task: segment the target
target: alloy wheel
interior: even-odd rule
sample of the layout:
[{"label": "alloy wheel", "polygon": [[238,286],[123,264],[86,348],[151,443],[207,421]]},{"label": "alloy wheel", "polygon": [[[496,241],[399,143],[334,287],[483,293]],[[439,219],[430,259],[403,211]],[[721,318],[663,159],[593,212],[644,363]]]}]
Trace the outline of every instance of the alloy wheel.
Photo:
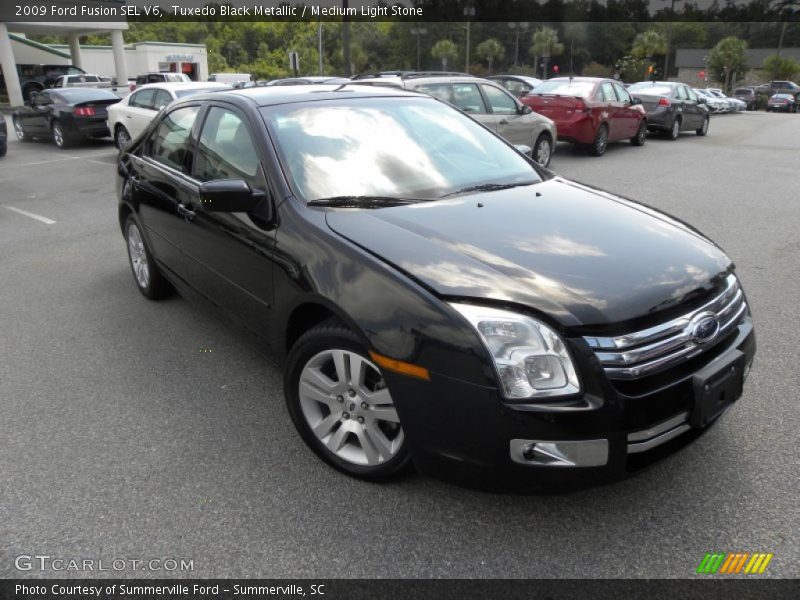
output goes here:
[{"label": "alloy wheel", "polygon": [[142,288],[147,288],[150,281],[150,272],[143,240],[140,231],[135,223],[130,223],[128,230],[128,244],[129,256],[135,277],[138,285]]},{"label": "alloy wheel", "polygon": [[13,125],[18,141],[25,141],[26,137],[25,132],[21,123],[18,119],[13,119]]},{"label": "alloy wheel", "polygon": [[672,139],[676,139],[680,136],[680,131],[681,123],[679,119],[675,119],[672,124],[671,129],[671,135]]},{"label": "alloy wheel", "polygon": [[548,138],[543,136],[538,141],[534,154],[534,160],[539,164],[546,167],[548,166],[552,153],[551,143]]},{"label": "alloy wheel", "polygon": [[53,137],[56,145],[61,148],[64,147],[65,143],[64,135],[60,125],[56,123],[53,126]]},{"label": "alloy wheel", "polygon": [[125,127],[120,127],[117,132],[116,137],[116,145],[119,151],[124,150],[126,146],[130,143],[131,139],[130,135]]},{"label": "alloy wheel", "polygon": [[328,451],[350,464],[369,467],[385,463],[396,455],[403,447],[404,435],[397,412],[388,389],[377,367],[368,359],[355,352],[339,349],[329,349],[321,352],[310,358],[301,371],[298,386],[300,408],[310,430]]}]

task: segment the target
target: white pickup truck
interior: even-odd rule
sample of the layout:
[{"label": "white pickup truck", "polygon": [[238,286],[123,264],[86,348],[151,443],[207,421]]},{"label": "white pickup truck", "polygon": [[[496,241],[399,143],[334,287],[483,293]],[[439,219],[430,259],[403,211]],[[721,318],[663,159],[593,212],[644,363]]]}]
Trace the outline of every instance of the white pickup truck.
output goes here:
[{"label": "white pickup truck", "polygon": [[131,93],[130,84],[121,85],[117,85],[116,81],[109,77],[92,74],[72,74],[70,75],[63,75],[56,78],[52,86],[54,88],[77,87],[86,87],[107,89],[121,98],[126,96]]}]

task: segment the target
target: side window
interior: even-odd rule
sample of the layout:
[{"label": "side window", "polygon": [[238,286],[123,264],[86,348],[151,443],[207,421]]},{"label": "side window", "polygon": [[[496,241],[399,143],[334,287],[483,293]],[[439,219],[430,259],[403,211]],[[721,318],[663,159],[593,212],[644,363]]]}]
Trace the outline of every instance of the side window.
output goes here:
[{"label": "side window", "polygon": [[518,110],[516,101],[506,92],[494,86],[482,84],[481,87],[488,100],[493,113],[503,115],[516,114]]},{"label": "side window", "polygon": [[170,103],[172,100],[172,98],[168,92],[164,90],[155,90],[154,102],[153,102],[155,110],[160,110]]},{"label": "side window", "polygon": [[129,101],[129,106],[134,107],[148,109],[154,109],[153,103],[154,99],[154,89],[145,89],[135,92]]},{"label": "side window", "polygon": [[697,103],[698,97],[694,90],[690,88],[685,88],[685,91],[690,101]]},{"label": "side window", "polygon": [[677,99],[682,100],[687,100],[688,96],[683,86],[677,86],[675,96],[676,94]]},{"label": "side window", "polygon": [[488,111],[476,84],[470,83],[455,83],[453,87],[454,98],[453,102],[455,106],[468,113],[487,113]]},{"label": "side window", "polygon": [[632,99],[628,91],[619,84],[612,84],[617,97],[619,101],[624,102],[630,104],[632,103]]},{"label": "side window", "polygon": [[522,95],[528,91],[530,87],[519,81],[515,80],[503,80],[502,83],[503,87],[504,87],[514,94],[518,96]]},{"label": "side window", "polygon": [[187,173],[191,155],[191,132],[199,107],[191,106],[172,111],[162,119],[153,133],[148,143],[150,156],[154,160],[168,166]]},{"label": "side window", "polygon": [[437,84],[425,84],[419,85],[416,89],[424,92],[446,102],[453,104],[454,102],[451,83],[439,83]]},{"label": "side window", "polygon": [[224,179],[243,179],[255,188],[263,188],[263,183],[258,176],[260,163],[247,123],[236,114],[223,108],[212,107],[209,111],[200,136],[194,170],[194,176],[201,181]]},{"label": "side window", "polygon": [[609,82],[602,83],[600,92],[601,100],[608,102],[617,102],[617,97],[614,91],[613,84]]}]

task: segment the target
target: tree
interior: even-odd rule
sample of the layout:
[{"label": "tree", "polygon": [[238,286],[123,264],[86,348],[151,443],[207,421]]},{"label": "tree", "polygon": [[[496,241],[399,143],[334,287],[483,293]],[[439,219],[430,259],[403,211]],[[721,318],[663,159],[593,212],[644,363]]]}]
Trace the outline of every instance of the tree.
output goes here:
[{"label": "tree", "polygon": [[792,80],[796,74],[800,73],[800,62],[788,57],[783,57],[777,54],[773,54],[766,58],[763,63],[763,69],[768,75],[770,80]]},{"label": "tree", "polygon": [[476,47],[476,52],[479,57],[487,61],[489,72],[492,73],[493,64],[495,60],[502,60],[505,55],[505,50],[499,41],[493,38],[488,38]]},{"label": "tree", "polygon": [[540,55],[544,60],[544,68],[543,66],[544,77],[546,80],[548,73],[548,64],[550,57],[557,56],[563,52],[564,46],[558,39],[558,34],[556,30],[546,27],[542,27],[533,33],[531,52],[534,57],[534,63],[536,63]]},{"label": "tree", "polygon": [[447,65],[449,60],[453,60],[458,56],[458,51],[455,43],[448,39],[441,39],[431,48],[431,54],[433,57],[441,60],[442,70],[447,70]]},{"label": "tree", "polygon": [[745,56],[746,42],[734,36],[729,36],[719,41],[710,52],[708,56],[708,66],[713,72],[717,80],[724,81],[724,89],[726,93],[730,92],[731,82],[736,80],[742,77],[747,68],[747,64]]}]

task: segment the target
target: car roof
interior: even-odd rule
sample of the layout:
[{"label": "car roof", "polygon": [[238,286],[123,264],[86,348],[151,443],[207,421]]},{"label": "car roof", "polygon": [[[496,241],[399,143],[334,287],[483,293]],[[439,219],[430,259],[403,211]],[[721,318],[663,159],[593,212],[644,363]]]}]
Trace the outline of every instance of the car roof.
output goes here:
[{"label": "car roof", "polygon": [[230,89],[229,85],[219,82],[155,82],[135,87],[135,92],[146,89],[184,90],[187,89]]},{"label": "car roof", "polygon": [[[427,97],[413,91],[408,91],[392,87],[366,86],[355,84],[312,84],[293,86],[263,86],[214,92],[213,98],[218,99],[222,97],[236,97],[251,102],[260,107],[283,104],[312,101],[333,100],[345,98],[414,97]],[[193,99],[206,99],[205,95],[195,95]],[[207,99],[212,99],[210,94]]]}]

